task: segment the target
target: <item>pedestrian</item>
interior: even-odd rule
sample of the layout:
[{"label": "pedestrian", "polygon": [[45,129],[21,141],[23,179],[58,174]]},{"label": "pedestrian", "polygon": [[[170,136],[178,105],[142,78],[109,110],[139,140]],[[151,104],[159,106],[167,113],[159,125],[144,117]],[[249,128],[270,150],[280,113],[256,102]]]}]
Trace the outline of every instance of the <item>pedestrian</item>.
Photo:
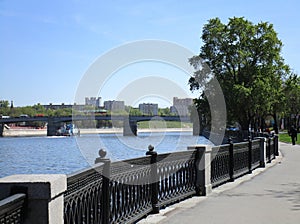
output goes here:
[{"label": "pedestrian", "polygon": [[290,135],[292,140],[292,144],[295,145],[295,143],[297,140],[297,132],[296,128],[293,127],[295,126],[291,126],[290,130],[289,131],[289,135]]}]

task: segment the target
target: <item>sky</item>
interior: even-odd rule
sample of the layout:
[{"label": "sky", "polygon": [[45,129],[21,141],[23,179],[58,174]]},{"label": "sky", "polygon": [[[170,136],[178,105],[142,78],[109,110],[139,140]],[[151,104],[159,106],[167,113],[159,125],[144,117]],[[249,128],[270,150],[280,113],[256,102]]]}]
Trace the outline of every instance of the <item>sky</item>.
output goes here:
[{"label": "sky", "polygon": [[[254,23],[262,22],[268,22],[273,24],[279,38],[283,43],[282,55],[286,62],[296,73],[300,74],[300,12],[300,1],[292,0],[279,1],[263,0],[243,1],[239,0],[191,1],[168,0],[136,1],[68,0],[63,1],[59,0],[44,1],[34,0],[0,0],[0,100],[14,101],[14,106],[22,106],[39,104],[73,104],[81,82],[91,65],[108,52],[126,44],[143,40],[161,40],[173,43],[187,49],[195,55],[200,53],[202,27],[212,18],[219,17],[223,23],[227,23],[230,17],[244,17]],[[157,103],[162,107],[171,105],[172,97],[196,97],[198,93],[190,93],[188,83],[189,74],[175,66],[157,61],[151,62],[145,61],[124,66],[110,75],[104,83],[99,84],[98,96],[102,97],[102,101],[118,99],[122,100],[122,90],[131,88],[132,94],[139,95],[134,102]],[[134,89],[132,83],[142,83],[141,89],[149,85],[147,77],[154,77],[158,84],[163,78],[172,82],[185,93],[181,94],[170,87],[169,94],[163,95],[159,93],[148,96]],[[100,70],[98,76],[103,75]]]}]

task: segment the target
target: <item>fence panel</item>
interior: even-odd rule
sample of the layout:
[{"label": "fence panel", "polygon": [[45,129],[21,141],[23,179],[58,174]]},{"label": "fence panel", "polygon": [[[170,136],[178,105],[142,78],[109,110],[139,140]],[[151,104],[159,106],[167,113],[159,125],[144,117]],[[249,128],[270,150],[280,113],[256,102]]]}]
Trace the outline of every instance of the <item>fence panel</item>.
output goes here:
[{"label": "fence panel", "polygon": [[259,167],[260,165],[260,152],[261,154],[260,140],[253,140],[252,143],[252,170],[253,170]]},{"label": "fence panel", "polygon": [[211,172],[211,181],[212,187],[216,187],[230,180],[229,171],[229,150],[230,144],[220,146],[212,148],[212,153]]},{"label": "fence panel", "polygon": [[151,212],[152,208],[151,200],[150,181],[150,156],[124,161],[115,162],[111,164],[111,183],[110,181],[111,197],[110,196],[111,203],[110,208],[111,210],[110,223],[133,223],[137,220],[141,218]]},{"label": "fence panel", "polygon": [[24,194],[17,194],[13,195],[0,201],[0,223],[3,224],[12,224],[10,223],[18,224],[22,223],[23,219],[23,215],[24,211],[23,212],[25,201],[26,195]]},{"label": "fence panel", "polygon": [[158,163],[157,168],[158,170],[159,188],[158,194],[159,206],[164,206],[189,197],[195,194],[195,151],[184,151],[180,152],[170,153],[158,155]]},{"label": "fence panel", "polygon": [[276,155],[275,150],[275,137],[271,137],[270,140],[270,158],[271,160],[275,159],[275,153]]},{"label": "fence panel", "polygon": [[67,181],[67,190],[64,195],[64,224],[94,223],[101,223],[101,209],[102,187],[102,173],[103,169],[102,165],[94,169],[92,168],[73,174],[68,176]]},{"label": "fence panel", "polygon": [[267,139],[266,154],[266,158],[267,162],[269,162],[270,164],[271,160],[273,160],[275,158],[276,152],[275,141],[275,137],[270,137]]},{"label": "fence panel", "polygon": [[233,174],[234,178],[236,178],[245,174],[249,172],[248,164],[249,158],[249,147],[248,142],[245,142],[241,143],[237,143],[233,145]]}]

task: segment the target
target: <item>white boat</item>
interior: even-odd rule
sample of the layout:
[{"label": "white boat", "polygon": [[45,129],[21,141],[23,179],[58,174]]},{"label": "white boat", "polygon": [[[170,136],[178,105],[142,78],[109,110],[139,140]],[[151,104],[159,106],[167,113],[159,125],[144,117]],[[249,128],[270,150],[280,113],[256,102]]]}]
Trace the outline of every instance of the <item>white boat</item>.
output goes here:
[{"label": "white boat", "polygon": [[77,127],[76,128],[74,124],[66,124],[59,129],[57,131],[56,135],[59,136],[75,136],[75,135],[79,136],[80,135],[80,131]]}]

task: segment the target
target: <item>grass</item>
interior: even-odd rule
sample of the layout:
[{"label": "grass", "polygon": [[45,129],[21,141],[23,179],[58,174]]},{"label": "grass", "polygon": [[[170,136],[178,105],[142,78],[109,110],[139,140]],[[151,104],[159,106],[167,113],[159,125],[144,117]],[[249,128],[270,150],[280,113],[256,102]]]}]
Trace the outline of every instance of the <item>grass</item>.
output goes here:
[{"label": "grass", "polygon": [[144,129],[166,128],[193,128],[192,123],[188,123],[176,121],[166,121],[155,120],[151,121],[146,121],[138,122],[138,128],[140,129]]},{"label": "grass", "polygon": [[[287,143],[292,143],[292,140],[290,136],[286,133],[281,133],[283,134],[279,134],[279,141]],[[298,137],[296,143],[296,144],[300,144],[300,137],[298,133]]]}]

